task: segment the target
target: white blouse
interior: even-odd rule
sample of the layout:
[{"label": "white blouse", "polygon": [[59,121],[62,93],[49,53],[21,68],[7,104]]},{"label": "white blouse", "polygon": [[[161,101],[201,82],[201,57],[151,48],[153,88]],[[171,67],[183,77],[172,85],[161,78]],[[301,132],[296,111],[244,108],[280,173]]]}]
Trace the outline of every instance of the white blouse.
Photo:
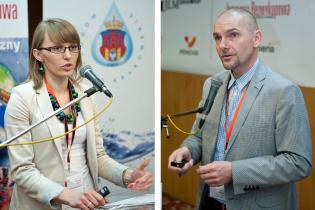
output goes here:
[{"label": "white blouse", "polygon": [[[64,168],[66,176],[65,182],[68,188],[78,191],[83,192],[88,189],[94,189],[93,181],[91,176],[89,170],[87,163],[86,146],[86,140],[87,136],[86,131],[86,126],[83,126],[75,131],[75,137],[72,145],[70,151],[70,164],[67,163],[67,149],[66,138],[65,136],[57,141],[61,141],[63,156]],[[77,126],[83,124],[84,122],[81,112],[79,112],[77,119]],[[64,131],[65,129],[64,123],[59,121],[58,126],[59,124],[60,130]],[[73,128],[73,124],[68,124],[68,130]],[[63,209],[72,209],[69,207],[63,205]],[[69,139],[71,139],[73,133],[69,133]]]}]

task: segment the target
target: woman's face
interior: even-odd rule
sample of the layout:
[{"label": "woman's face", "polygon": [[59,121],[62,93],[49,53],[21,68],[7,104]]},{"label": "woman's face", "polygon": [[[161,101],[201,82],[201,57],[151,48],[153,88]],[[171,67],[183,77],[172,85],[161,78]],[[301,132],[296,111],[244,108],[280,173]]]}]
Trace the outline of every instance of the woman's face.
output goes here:
[{"label": "woman's face", "polygon": [[[52,42],[46,33],[43,43],[39,49],[34,49],[33,54],[37,60],[39,60],[43,65],[45,69],[45,77],[59,78],[68,77],[72,75],[76,70],[76,65],[79,55],[80,51],[80,47],[76,44],[70,43],[56,43]],[[66,47],[65,52],[64,47]]]}]

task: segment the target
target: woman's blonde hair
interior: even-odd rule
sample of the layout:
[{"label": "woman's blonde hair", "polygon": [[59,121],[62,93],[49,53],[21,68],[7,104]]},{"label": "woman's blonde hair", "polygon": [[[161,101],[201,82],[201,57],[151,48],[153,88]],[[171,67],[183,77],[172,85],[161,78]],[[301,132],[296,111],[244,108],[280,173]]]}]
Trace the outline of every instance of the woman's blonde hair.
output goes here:
[{"label": "woman's blonde hair", "polygon": [[[43,84],[44,74],[39,71],[39,69],[42,65],[41,61],[36,60],[33,54],[33,50],[41,48],[46,34],[47,34],[51,41],[58,44],[67,43],[76,44],[80,45],[80,38],[78,33],[72,24],[65,20],[57,18],[51,18],[53,19],[48,19],[40,22],[36,28],[34,32],[30,51],[29,58],[29,69],[28,80],[32,80],[34,83],[34,89],[40,88]],[[75,68],[74,74],[69,78],[72,83],[76,83],[80,77],[78,73],[78,69],[82,64],[82,59],[80,51]]]}]

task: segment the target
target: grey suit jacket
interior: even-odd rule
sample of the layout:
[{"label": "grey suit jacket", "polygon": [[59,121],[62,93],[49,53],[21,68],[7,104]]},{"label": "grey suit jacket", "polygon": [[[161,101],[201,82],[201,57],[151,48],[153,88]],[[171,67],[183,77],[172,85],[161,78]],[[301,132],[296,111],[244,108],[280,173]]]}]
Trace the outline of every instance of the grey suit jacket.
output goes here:
[{"label": "grey suit jacket", "polygon": [[[34,145],[28,145],[9,147],[9,155],[11,172],[12,178],[15,183],[11,200],[10,209],[22,210],[44,210],[53,208],[50,203],[51,199],[57,196],[63,189],[65,177],[62,156],[61,140],[56,140]],[[38,90],[33,90],[33,82],[29,82],[13,88],[10,99],[5,114],[5,127],[7,138],[14,136],[53,112],[53,110],[45,84]],[[94,182],[95,189],[98,189],[98,176],[102,177],[118,185],[123,186],[122,179],[122,172],[126,167],[116,162],[109,157],[104,150],[103,145],[103,139],[98,127],[98,120],[94,120],[86,125],[87,133],[87,141],[86,145],[87,157],[87,163]],[[39,125],[13,143],[20,142],[29,142],[63,134],[65,130],[60,130],[58,125],[58,119],[54,117]],[[90,98],[85,98],[80,102],[82,114],[85,120],[91,118],[95,112],[93,103]],[[88,88],[83,88],[75,86],[79,96]]]},{"label": "grey suit jacket", "polygon": [[[237,118],[224,159],[232,162],[232,181],[225,185],[225,193],[227,209],[243,210],[257,210],[262,209],[283,210],[298,209],[295,189],[295,181],[302,179],[310,174],[312,166],[311,160],[312,156],[309,125],[308,119],[303,97],[298,86],[273,71],[260,62],[248,88],[244,101]],[[212,162],[216,145],[222,107],[230,75],[228,70],[213,76],[224,84],[219,89],[212,108],[206,119],[202,132],[197,135],[188,137],[181,145],[188,147],[191,152],[195,163],[201,162],[202,166]],[[208,194],[208,186],[201,180],[199,194],[197,201],[197,208],[201,209],[205,198]],[[211,78],[208,78],[205,82],[200,106],[204,103],[210,88]],[[198,114],[192,129],[195,132],[200,117]]]}]

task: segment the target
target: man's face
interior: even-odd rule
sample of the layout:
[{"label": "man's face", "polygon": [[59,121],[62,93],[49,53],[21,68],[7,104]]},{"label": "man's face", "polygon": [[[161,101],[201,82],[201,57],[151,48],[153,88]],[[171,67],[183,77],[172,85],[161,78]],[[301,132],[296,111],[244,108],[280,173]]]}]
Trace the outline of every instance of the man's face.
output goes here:
[{"label": "man's face", "polygon": [[219,56],[225,69],[230,70],[242,72],[246,71],[253,65],[256,60],[255,48],[259,47],[255,38],[256,32],[252,31],[251,33],[247,26],[246,28],[246,23],[241,16],[233,15],[224,15],[218,18],[214,26],[214,30],[213,35],[216,45],[216,49]]}]

